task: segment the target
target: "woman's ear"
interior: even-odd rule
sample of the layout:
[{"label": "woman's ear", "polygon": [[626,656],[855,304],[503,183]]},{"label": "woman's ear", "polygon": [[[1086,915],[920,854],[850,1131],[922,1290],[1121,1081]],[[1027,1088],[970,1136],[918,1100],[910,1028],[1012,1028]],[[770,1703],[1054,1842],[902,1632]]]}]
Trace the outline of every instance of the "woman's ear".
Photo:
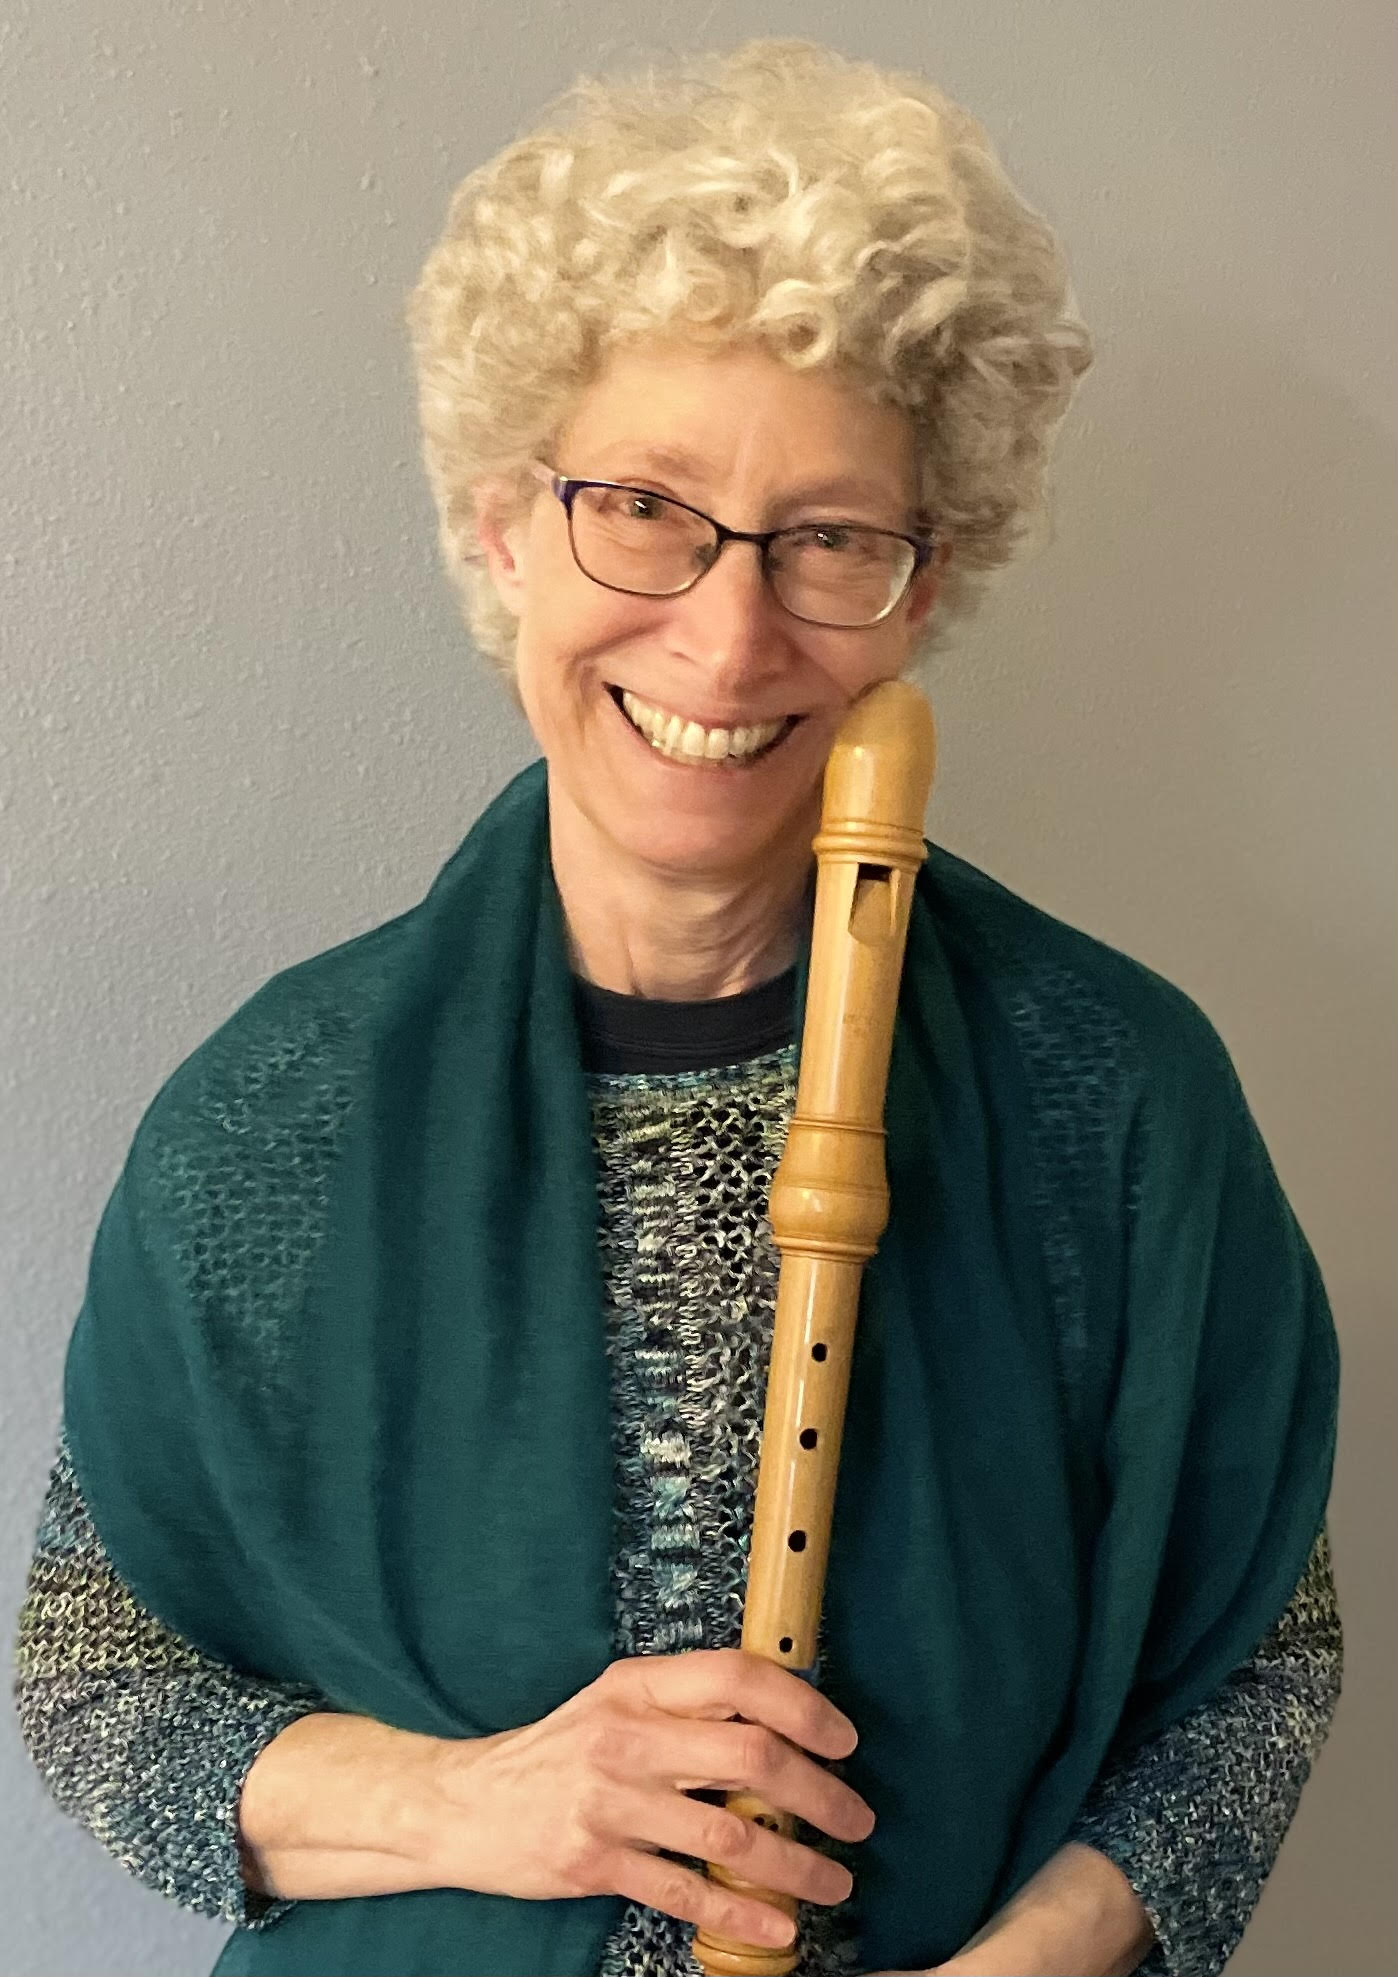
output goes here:
[{"label": "woman's ear", "polygon": [[518,617],[523,607],[528,514],[519,512],[518,498],[501,482],[483,481],[474,484],[471,491],[477,534],[494,586],[503,603]]},{"label": "woman's ear", "polygon": [[943,573],[952,553],[952,543],[944,538],[938,545],[934,553],[915,579],[910,594],[908,616],[909,628],[918,628],[930,614],[940,589]]}]

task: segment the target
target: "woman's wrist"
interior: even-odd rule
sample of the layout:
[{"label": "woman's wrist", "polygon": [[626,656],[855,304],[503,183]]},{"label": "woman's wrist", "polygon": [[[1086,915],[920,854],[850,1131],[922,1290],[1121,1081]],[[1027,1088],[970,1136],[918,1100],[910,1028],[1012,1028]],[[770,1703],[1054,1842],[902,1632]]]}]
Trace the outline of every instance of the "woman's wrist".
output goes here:
[{"label": "woman's wrist", "polygon": [[1146,1911],[1121,1870],[1102,1853],[1077,1843],[1064,1845],[954,1958],[936,1968],[947,1977],[1129,1977],[1149,1952],[1155,1934]]},{"label": "woman's wrist", "polygon": [[395,1728],[364,1716],[318,1711],[299,1718],[270,1741],[249,1768],[238,1803],[238,1844],[245,1882],[255,1892],[281,1899],[318,1899],[407,1891],[437,1885],[430,1877],[431,1840],[440,1739]]}]

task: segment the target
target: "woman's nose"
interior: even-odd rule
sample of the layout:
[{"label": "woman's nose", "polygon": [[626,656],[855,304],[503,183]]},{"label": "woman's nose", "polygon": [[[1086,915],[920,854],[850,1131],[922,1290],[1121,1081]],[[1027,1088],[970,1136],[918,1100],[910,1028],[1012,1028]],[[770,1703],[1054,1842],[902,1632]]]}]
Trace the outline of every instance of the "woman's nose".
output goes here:
[{"label": "woman's nose", "polygon": [[773,647],[784,635],[783,613],[765,578],[759,546],[730,539],[723,544],[718,556],[694,586],[674,600],[687,656],[703,666],[711,686],[750,679],[754,666],[773,657]]}]

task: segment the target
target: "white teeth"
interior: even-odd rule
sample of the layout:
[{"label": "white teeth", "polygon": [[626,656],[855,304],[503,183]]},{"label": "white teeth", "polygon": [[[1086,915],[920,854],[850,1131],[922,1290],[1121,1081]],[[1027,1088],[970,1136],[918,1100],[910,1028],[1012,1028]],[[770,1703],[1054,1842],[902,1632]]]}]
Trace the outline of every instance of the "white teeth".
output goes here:
[{"label": "white teeth", "polygon": [[641,700],[633,694],[623,691],[621,697],[626,714],[657,750],[672,758],[692,763],[718,763],[725,759],[749,756],[775,738],[785,725],[785,720],[727,730],[721,727],[707,730],[697,723]]}]

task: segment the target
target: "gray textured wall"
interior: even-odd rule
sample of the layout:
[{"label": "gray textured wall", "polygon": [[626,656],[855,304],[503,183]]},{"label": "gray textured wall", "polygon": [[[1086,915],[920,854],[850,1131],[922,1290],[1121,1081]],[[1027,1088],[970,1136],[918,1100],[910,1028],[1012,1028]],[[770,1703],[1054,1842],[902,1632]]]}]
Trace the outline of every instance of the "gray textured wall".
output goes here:
[{"label": "gray textured wall", "polygon": [[[1006,578],[988,613],[932,683],[944,740],[933,831],[1029,897],[1142,958],[1196,995],[1228,1041],[1282,1177],[1326,1272],[1345,1351],[1344,1423],[1332,1521],[1350,1653],[1339,1722],[1233,1972],[1384,1973],[1398,1965],[1392,1898],[1391,1568],[1394,1106],[1393,525],[1395,516],[1394,17],[1385,0],[1022,5],[1012,0],[869,8],[859,29],[837,0],[463,9],[421,0],[300,7],[259,0],[19,1],[0,14],[4,310],[0,703],[0,1303],[5,1331],[0,1607],[15,1613],[58,1418],[61,1363],[98,1214],[141,1112],[166,1073],[271,972],[408,906],[531,743],[465,639],[438,568],[398,311],[459,179],[583,67],[759,31],[813,34],[853,53],[918,66],[983,117],[1023,189],[1062,229],[1099,354],[1060,448],[1057,542]],[[7,1973],[170,1973],[208,1968],[223,1934],[142,1890],[48,1802],[7,1713],[0,1727],[0,1963]]]}]

